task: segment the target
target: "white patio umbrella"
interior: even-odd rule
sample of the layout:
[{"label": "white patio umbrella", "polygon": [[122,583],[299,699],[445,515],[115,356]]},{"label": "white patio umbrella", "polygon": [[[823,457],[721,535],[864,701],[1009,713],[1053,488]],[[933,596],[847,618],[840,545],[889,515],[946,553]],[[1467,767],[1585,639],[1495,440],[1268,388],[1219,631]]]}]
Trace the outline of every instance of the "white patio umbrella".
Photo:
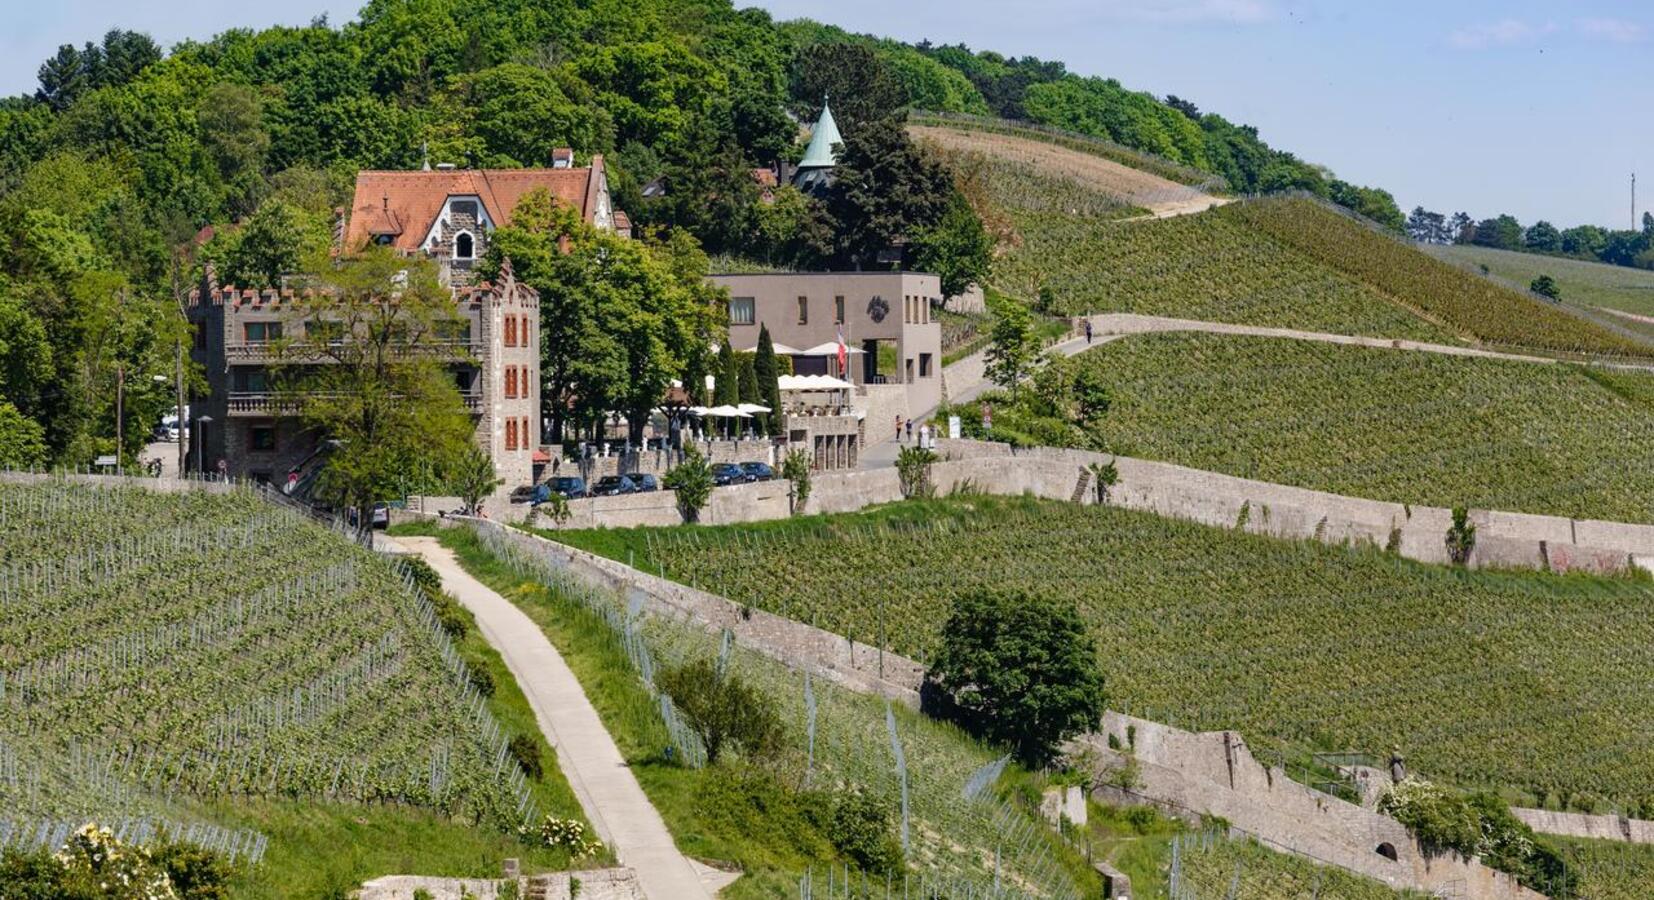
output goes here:
[{"label": "white patio umbrella", "polygon": [[737,406],[738,411],[749,413],[766,413],[772,410],[768,407],[752,403],[742,403]]},{"label": "white patio umbrella", "polygon": [[705,409],[702,416],[712,417],[751,418],[750,414],[736,407],[727,405],[723,405]]}]

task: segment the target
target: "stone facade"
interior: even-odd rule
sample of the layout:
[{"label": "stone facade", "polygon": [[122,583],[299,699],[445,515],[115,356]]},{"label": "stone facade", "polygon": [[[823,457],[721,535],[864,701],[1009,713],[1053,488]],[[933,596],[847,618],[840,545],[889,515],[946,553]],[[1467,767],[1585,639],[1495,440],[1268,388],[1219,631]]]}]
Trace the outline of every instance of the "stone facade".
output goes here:
[{"label": "stone facade", "polygon": [[[305,428],[274,392],[274,372],[292,359],[285,357],[280,338],[303,334],[306,318],[305,296],[290,290],[249,290],[208,284],[190,294],[187,313],[195,332],[192,359],[205,370],[207,392],[191,398],[189,471],[215,473],[222,459],[229,477],[282,483],[292,471],[308,477],[323,437]],[[507,268],[499,283],[454,288],[455,310],[461,323],[455,337],[428,346],[451,368],[467,407],[476,418],[477,445],[488,452],[508,486],[531,481],[534,454],[539,448],[539,312],[536,292],[516,282]]]}]

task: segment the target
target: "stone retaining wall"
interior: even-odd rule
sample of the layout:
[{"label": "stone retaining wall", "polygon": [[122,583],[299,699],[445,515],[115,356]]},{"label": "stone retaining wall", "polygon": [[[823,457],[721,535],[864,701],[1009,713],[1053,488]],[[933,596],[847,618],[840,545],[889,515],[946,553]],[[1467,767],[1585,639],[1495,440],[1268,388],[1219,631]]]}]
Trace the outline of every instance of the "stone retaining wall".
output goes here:
[{"label": "stone retaining wall", "polygon": [[1524,808],[1512,808],[1511,813],[1539,833],[1641,844],[1654,844],[1654,822],[1615,815],[1595,815]]},{"label": "stone retaining wall", "polygon": [[[1265,767],[1254,758],[1241,736],[1233,731],[1193,733],[1112,712],[1105,715],[1102,732],[1077,741],[1098,759],[1095,795],[1104,801],[1133,804],[1149,803],[1176,815],[1221,818],[1268,845],[1382,881],[1392,887],[1453,892],[1445,895],[1481,900],[1542,900],[1542,895],[1521,886],[1511,877],[1454,854],[1425,856],[1404,826],[1395,820],[1290,780],[1281,769]],[[1117,772],[1132,759],[1137,767],[1135,780],[1125,787]],[[1124,751],[1109,749],[1110,736]]]}]

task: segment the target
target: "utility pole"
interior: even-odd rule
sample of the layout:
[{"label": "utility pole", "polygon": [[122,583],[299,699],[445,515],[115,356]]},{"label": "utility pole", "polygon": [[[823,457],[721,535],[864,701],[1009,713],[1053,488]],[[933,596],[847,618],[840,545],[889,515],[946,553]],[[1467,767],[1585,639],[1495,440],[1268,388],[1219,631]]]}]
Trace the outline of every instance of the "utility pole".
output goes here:
[{"label": "utility pole", "polygon": [[1634,231],[1639,229],[1639,224],[1637,218],[1636,191],[1636,175],[1634,171],[1631,175],[1631,229]]},{"label": "utility pole", "polygon": [[117,373],[115,419],[116,455],[116,472],[120,473],[123,468],[121,460],[124,448],[124,399],[125,365],[121,352],[119,337],[124,321],[125,308],[128,297],[128,288],[122,287],[120,293],[120,300],[118,308],[116,323],[117,340],[116,345],[116,363]]}]

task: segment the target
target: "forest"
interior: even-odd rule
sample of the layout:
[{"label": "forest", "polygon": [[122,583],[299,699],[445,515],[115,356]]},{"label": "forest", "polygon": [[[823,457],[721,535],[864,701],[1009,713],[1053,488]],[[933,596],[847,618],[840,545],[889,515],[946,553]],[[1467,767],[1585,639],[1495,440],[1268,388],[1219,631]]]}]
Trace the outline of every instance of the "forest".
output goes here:
[{"label": "forest", "polygon": [[[273,287],[325,252],[357,171],[449,162],[477,168],[545,165],[554,146],[574,146],[580,163],[604,154],[617,206],[629,212],[664,266],[682,272],[687,238],[705,253],[802,268],[860,266],[879,246],[906,239],[910,264],[941,270],[951,286],[985,275],[988,245],[941,164],[920,154],[890,119],[912,109],[1019,118],[1093,134],[1222,176],[1236,192],[1308,190],[1400,227],[1388,194],[1352,186],[1262,142],[1255,131],[1178,100],[1129,91],[1113,81],[1078,77],[1056,62],[873,38],[806,21],[776,23],[761,9],[738,10],[723,0],[483,0],[370,0],[353,22],[231,31],[164,49],[144,34],[117,29],[42,61],[37,90],[0,101],[0,373],[0,466],[86,465],[99,453],[135,460],[151,424],[172,406],[177,351],[188,339],[182,308],[209,261],[222,284]],[[763,203],[750,169],[801,155],[800,124],[812,122],[829,95],[845,136],[842,188],[822,198],[783,188]]]}]

